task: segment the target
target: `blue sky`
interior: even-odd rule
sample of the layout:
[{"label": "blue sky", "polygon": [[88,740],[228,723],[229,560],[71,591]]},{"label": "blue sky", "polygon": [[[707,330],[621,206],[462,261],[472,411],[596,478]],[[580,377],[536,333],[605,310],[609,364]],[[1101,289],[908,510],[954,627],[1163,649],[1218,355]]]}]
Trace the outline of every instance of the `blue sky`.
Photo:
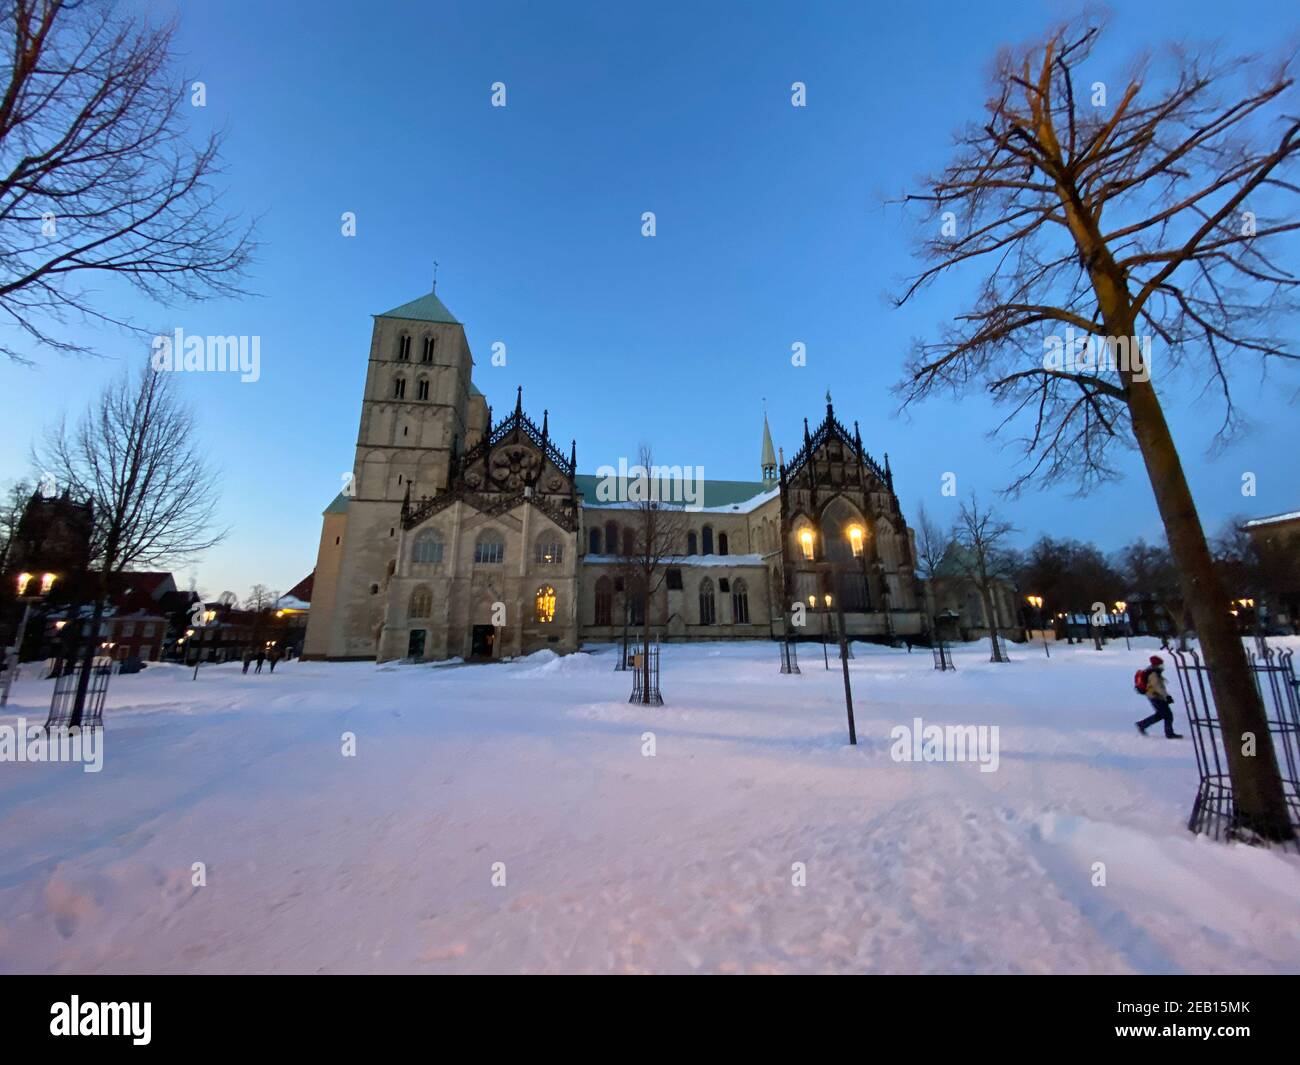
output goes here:
[{"label": "blue sky", "polygon": [[[590,471],[651,442],[660,461],[703,466],[709,478],[757,479],[764,398],[776,441],[791,455],[801,442],[802,419],[820,420],[828,387],[843,421],[857,420],[872,454],[889,453],[904,511],[951,519],[956,503],[940,495],[941,474],[956,471],[960,489],[990,496],[1013,478],[1016,454],[984,436],[1002,416],[981,394],[926,405],[899,419],[891,391],[912,337],[930,336],[965,306],[966,282],[940,283],[902,311],[887,300],[913,268],[910,225],[885,202],[947,159],[952,131],[978,114],[997,47],[1029,38],[1077,8],[1052,2],[853,4],[355,4],[192,0],[179,6],[182,76],[206,82],[209,106],[193,110],[194,133],[224,128],[227,206],[261,219],[253,299],[160,309],[105,284],[105,303],[159,329],[261,336],[262,380],[192,376],[182,382],[222,473],[222,519],[234,531],[195,568],[200,590],[245,593],[254,581],[285,590],[314,566],[321,513],[352,464],[372,316],[423,294],[439,261],[439,295],[465,324],[478,364],[475,380],[501,412],[522,384],[526,407],[564,441],[577,437],[580,469]],[[1300,374],[1276,373],[1263,385],[1253,364],[1237,373],[1238,401],[1251,419],[1251,433],[1214,460],[1205,455],[1218,408],[1195,400],[1196,381],[1166,397],[1205,525],[1213,531],[1230,515],[1300,509],[1293,398]],[[36,368],[0,364],[0,481],[26,474],[29,441],[60,410],[78,413],[100,384],[146,350],[134,337],[73,327],[102,354],[95,360],[33,350]],[[1297,37],[1293,2],[1222,2],[1153,0],[1117,6],[1097,66],[1115,78],[1138,49],[1181,38],[1260,50]],[[999,503],[1027,541],[1043,532],[1093,539],[1107,549],[1160,528],[1144,472],[1130,455],[1127,480],[1080,500],[1064,488]],[[791,82],[807,83],[808,107],[790,106]],[[1258,474],[1258,496],[1241,498],[1242,472]],[[490,107],[491,84],[506,83],[508,107]],[[641,237],[642,212],[656,212],[658,236]],[[357,213],[357,237],[340,235],[342,212]],[[507,344],[507,366],[489,365],[492,342]],[[807,345],[807,366],[791,366],[791,344]]]}]

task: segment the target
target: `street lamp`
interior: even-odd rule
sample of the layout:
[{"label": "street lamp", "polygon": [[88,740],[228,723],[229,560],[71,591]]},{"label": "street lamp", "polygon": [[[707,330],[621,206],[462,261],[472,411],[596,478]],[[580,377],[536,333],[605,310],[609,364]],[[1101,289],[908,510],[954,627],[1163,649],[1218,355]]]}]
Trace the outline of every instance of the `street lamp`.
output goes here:
[{"label": "street lamp", "polygon": [[1043,642],[1046,657],[1050,659],[1050,649],[1046,637],[1046,630],[1043,612],[1044,599],[1040,596],[1034,595],[1027,595],[1026,600],[1035,610],[1037,615]]},{"label": "street lamp", "polygon": [[24,603],[24,610],[16,635],[14,644],[6,651],[5,658],[6,666],[0,689],[0,706],[7,705],[10,690],[17,677],[21,648],[29,618],[32,603],[48,596],[57,578],[56,574],[47,571],[41,575],[39,584],[35,590],[30,587],[35,577],[30,573],[24,572],[17,575],[16,582],[16,598]]},{"label": "street lamp", "polygon": [[1123,616],[1124,633],[1126,642],[1126,649],[1131,650],[1129,619],[1127,613],[1127,601],[1116,601],[1114,605],[1117,613]]}]

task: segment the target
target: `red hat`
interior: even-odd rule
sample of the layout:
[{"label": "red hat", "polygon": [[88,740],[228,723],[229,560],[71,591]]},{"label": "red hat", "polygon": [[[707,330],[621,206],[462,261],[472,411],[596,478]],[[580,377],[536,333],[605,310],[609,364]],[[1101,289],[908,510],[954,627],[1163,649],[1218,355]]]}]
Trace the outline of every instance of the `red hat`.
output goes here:
[{"label": "red hat", "polygon": [[1152,665],[1163,665],[1163,660],[1160,656],[1156,655],[1152,655],[1149,660]]}]

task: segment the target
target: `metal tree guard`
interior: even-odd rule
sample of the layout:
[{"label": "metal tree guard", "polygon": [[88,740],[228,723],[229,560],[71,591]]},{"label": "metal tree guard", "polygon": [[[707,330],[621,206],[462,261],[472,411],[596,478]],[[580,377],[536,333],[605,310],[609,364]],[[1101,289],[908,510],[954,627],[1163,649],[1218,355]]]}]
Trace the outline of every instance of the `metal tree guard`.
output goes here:
[{"label": "metal tree guard", "polygon": [[[1189,830],[1221,841],[1248,837],[1240,829],[1224,747],[1224,738],[1209,685],[1210,672],[1195,650],[1187,652],[1173,651],[1180,690],[1192,732],[1200,782],[1188,824]],[[1279,653],[1271,649],[1264,656],[1248,653],[1255,686],[1263,703],[1283,786],[1293,837],[1285,846],[1300,851],[1300,691],[1293,667],[1293,653],[1289,649]]]},{"label": "metal tree guard", "polygon": [[943,639],[939,637],[933,649],[934,663],[935,670],[943,671],[956,670],[955,665]]},{"label": "metal tree guard", "polygon": [[642,650],[633,655],[632,667],[633,673],[633,687],[629,702],[644,705],[664,705],[659,684],[659,658],[660,650],[657,636],[652,645],[642,644]]},{"label": "metal tree guard", "polygon": [[[71,726],[75,710],[77,693],[83,670],[86,666],[83,658],[79,656],[67,667],[61,670],[57,676],[49,714],[45,726],[47,733],[53,729],[65,729]],[[79,725],[82,729],[102,727],[102,716],[106,693],[113,666],[113,660],[105,656],[96,656],[92,663]]]},{"label": "metal tree guard", "polygon": [[787,634],[779,642],[780,648],[781,664],[780,673],[785,674],[800,674],[801,670],[798,664],[796,646]]}]

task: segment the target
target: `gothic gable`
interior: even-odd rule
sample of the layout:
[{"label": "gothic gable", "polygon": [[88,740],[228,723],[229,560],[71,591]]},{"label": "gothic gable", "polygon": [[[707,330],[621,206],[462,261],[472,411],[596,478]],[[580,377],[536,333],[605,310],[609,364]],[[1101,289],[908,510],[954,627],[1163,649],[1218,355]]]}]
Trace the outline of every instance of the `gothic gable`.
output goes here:
[{"label": "gothic gable", "polygon": [[514,413],[490,429],[480,442],[463,455],[452,455],[447,490],[412,505],[409,500],[403,509],[403,522],[408,529],[460,499],[486,515],[502,515],[525,503],[535,506],[566,531],[577,530],[577,491],[575,485],[576,450],[566,460],[549,438],[548,415],[545,411],[541,428],[523,413],[520,388]]}]

